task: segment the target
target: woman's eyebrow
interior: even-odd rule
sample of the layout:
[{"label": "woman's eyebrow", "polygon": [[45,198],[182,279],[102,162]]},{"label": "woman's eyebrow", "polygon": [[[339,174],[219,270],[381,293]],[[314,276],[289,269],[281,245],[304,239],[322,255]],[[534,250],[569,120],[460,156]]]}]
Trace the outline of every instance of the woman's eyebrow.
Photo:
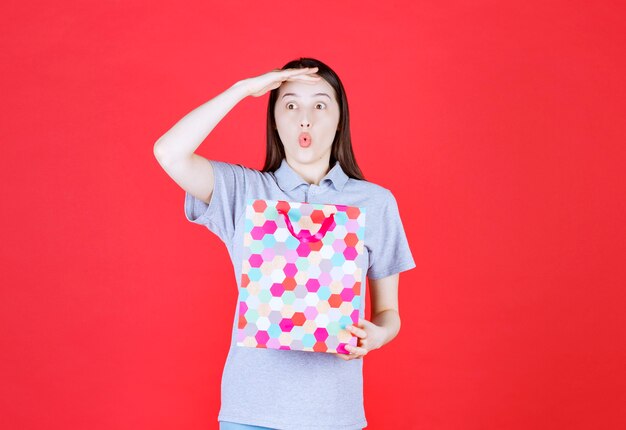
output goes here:
[{"label": "woman's eyebrow", "polygon": [[[300,96],[294,93],[286,93],[280,98],[283,98],[287,96],[293,96],[298,97]],[[331,99],[329,95],[325,93],[317,93],[312,96],[325,96]]]}]

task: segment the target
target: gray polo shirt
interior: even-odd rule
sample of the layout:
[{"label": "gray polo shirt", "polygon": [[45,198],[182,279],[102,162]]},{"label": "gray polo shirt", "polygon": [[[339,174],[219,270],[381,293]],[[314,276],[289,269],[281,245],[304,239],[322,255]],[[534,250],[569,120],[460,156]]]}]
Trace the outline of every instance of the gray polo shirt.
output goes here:
[{"label": "gray polo shirt", "polygon": [[[333,354],[328,353],[236,346],[236,340],[239,305],[237,300],[233,305],[234,315],[230,346],[221,380],[221,406],[217,421],[228,421],[287,430],[357,430],[367,426],[363,398],[362,365],[367,358],[346,361]],[[241,277],[243,254],[243,240],[246,199],[250,198],[364,207],[366,211],[364,242],[367,272],[363,271],[361,285],[366,286],[366,276],[370,279],[379,279],[416,267],[401,221],[396,200],[388,189],[367,181],[348,178],[338,161],[318,185],[308,183],[283,159],[280,167],[274,172],[263,172],[240,165],[211,160],[215,178],[215,187],[209,205],[185,192],[184,212],[188,220],[206,227],[224,242],[231,258],[238,288],[241,292]],[[366,287],[362,287],[359,316],[364,319]]]}]

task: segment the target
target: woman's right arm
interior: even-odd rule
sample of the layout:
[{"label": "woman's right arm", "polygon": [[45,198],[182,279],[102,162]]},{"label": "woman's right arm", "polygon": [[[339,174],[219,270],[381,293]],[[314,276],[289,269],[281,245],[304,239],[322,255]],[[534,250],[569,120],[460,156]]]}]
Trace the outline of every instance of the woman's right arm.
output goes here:
[{"label": "woman's right arm", "polygon": [[237,82],[225,91],[192,111],[180,120],[155,143],[153,149],[154,154],[159,163],[169,176],[182,188],[190,194],[208,204],[214,189],[214,177],[213,170],[210,161],[194,152],[215,127],[232,108],[243,99],[249,95],[258,97],[273,89],[277,88],[286,80],[294,80],[311,83],[319,80],[319,76],[309,76],[318,70],[314,68],[274,70],[259,76],[242,80]]},{"label": "woman's right arm", "polygon": [[214,188],[214,177],[211,163],[205,158],[194,152],[227,113],[240,101],[249,95],[248,90],[243,81],[239,81],[225,91],[192,111],[180,120],[154,143],[153,152],[160,165],[173,180],[187,192],[208,204]]}]

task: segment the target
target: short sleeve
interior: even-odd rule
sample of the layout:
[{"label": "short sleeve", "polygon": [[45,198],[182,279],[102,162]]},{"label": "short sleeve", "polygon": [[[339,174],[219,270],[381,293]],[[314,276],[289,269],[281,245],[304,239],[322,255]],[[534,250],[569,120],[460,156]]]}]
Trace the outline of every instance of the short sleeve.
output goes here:
[{"label": "short sleeve", "polygon": [[245,209],[245,196],[250,176],[247,171],[252,170],[239,164],[234,164],[213,160],[209,160],[213,168],[214,176],[214,189],[210,200],[208,204],[185,191],[184,212],[188,221],[205,226],[222,240],[229,247],[233,239],[236,222]]},{"label": "short sleeve", "polygon": [[370,230],[371,239],[370,244],[369,267],[367,276],[371,279],[379,279],[417,267],[412,256],[400,216],[396,199],[390,191],[382,211],[382,216],[376,222],[380,225],[373,226]]}]

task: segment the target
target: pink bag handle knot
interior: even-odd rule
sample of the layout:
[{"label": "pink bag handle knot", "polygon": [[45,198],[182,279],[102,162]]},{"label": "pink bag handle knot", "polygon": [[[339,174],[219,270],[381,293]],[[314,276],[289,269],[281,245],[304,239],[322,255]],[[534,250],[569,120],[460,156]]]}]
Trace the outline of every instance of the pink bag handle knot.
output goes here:
[{"label": "pink bag handle knot", "polygon": [[324,220],[320,228],[317,233],[313,234],[308,230],[302,229],[299,233],[295,233],[291,222],[288,215],[287,211],[279,208],[277,211],[284,216],[287,227],[290,233],[297,239],[302,243],[316,242],[322,239],[325,235],[328,230],[334,222],[334,214],[332,214]]}]

